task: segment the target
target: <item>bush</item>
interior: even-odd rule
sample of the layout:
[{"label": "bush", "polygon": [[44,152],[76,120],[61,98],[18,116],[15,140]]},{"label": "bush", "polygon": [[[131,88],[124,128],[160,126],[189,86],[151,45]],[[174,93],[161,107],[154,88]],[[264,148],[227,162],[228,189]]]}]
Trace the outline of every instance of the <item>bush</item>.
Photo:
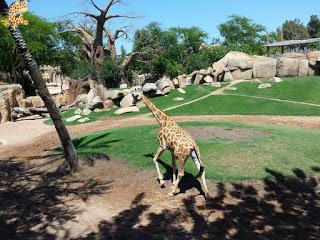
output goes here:
[{"label": "bush", "polygon": [[120,68],[117,63],[110,58],[111,57],[106,57],[103,65],[101,68],[100,72],[97,72],[95,68],[89,61],[85,60],[80,61],[76,69],[72,72],[71,77],[75,79],[80,79],[89,76],[95,80],[99,79],[98,78],[103,80],[105,86],[110,88],[111,87],[118,87],[120,82],[120,72],[121,74]]},{"label": "bush", "polygon": [[203,49],[197,53],[191,54],[187,57],[184,69],[188,73],[194,72],[193,71],[207,68],[222,58],[227,54],[229,50],[227,48],[223,47],[215,47],[211,48],[207,48]]},{"label": "bush", "polygon": [[104,63],[100,72],[100,78],[104,80],[105,86],[109,87],[118,87],[121,80],[120,78],[121,72],[120,68],[116,62],[109,57],[106,57],[104,61]]}]

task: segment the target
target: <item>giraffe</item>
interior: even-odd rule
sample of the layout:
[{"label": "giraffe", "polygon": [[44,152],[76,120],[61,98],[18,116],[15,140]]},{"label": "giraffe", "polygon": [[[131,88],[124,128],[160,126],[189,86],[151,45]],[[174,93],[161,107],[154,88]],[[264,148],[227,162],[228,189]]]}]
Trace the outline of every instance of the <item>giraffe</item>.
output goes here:
[{"label": "giraffe", "polygon": [[[164,187],[165,182],[163,179],[163,175],[161,174],[158,161],[160,156],[165,150],[170,150],[172,157],[173,181],[172,190],[169,194],[169,196],[173,196],[178,193],[178,185],[181,179],[184,175],[184,167],[187,160],[190,155],[196,166],[199,171],[197,178],[201,176],[202,186],[206,198],[210,197],[209,196],[205,178],[205,172],[204,167],[200,159],[200,150],[192,136],[188,132],[173,121],[174,120],[154,105],[139,89],[134,89],[136,90],[132,93],[134,97],[139,100],[142,99],[142,100],[154,115],[160,126],[160,130],[158,136],[159,142],[159,146],[157,151],[153,159],[156,169],[161,187]],[[178,162],[178,173],[176,177],[177,164]]]}]

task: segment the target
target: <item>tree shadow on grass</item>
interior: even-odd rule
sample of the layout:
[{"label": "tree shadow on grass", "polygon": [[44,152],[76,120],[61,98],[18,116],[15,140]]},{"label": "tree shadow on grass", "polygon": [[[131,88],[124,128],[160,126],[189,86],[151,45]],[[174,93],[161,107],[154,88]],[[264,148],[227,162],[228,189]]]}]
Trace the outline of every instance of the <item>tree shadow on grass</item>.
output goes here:
[{"label": "tree shadow on grass", "polygon": [[57,239],[55,232],[63,230],[63,225],[69,221],[75,221],[77,215],[81,212],[69,202],[79,199],[86,201],[92,196],[100,195],[106,193],[111,187],[112,181],[101,181],[93,178],[87,179],[80,179],[74,176],[70,177],[64,177],[58,176],[52,173],[45,173],[38,171],[34,168],[30,168],[26,165],[11,158],[6,160],[0,160],[0,239],[12,240],[13,239]]},{"label": "tree shadow on grass", "polygon": [[[270,176],[264,180],[263,189],[258,188],[254,185],[250,184],[233,183],[228,187],[222,183],[217,183],[217,194],[205,204],[198,204],[194,198],[184,198],[182,207],[170,210],[164,209],[160,213],[148,212],[150,205],[143,203],[144,193],[139,194],[133,201],[129,209],[122,212],[109,221],[101,221],[98,232],[91,233],[80,239],[208,239],[241,239],[245,240],[258,239],[282,240],[287,239],[320,239],[320,199],[319,184],[316,178],[306,176],[301,169],[293,169],[294,176],[285,176],[276,171],[266,169]],[[144,222],[141,221],[144,216]]]}]

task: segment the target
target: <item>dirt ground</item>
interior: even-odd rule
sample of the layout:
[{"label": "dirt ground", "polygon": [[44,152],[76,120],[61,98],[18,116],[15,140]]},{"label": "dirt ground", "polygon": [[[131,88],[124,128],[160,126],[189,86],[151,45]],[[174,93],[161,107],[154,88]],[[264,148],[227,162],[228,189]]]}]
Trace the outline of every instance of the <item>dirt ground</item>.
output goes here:
[{"label": "dirt ground", "polygon": [[[59,142],[53,129],[46,129],[39,125],[37,129],[40,135],[32,136],[19,135],[26,141],[16,144],[3,144],[0,148],[0,239],[320,239],[320,191],[318,179],[306,176],[299,168],[294,170],[295,177],[285,177],[278,172],[266,169],[274,178],[262,182],[222,183],[208,182],[211,199],[205,200],[201,193],[200,183],[191,174],[186,174],[180,186],[181,193],[173,198],[166,195],[170,190],[172,168],[161,161],[165,169],[166,188],[161,189],[157,181],[155,171],[134,168],[127,163],[104,156],[98,157],[92,160],[93,166],[87,166],[82,172],[69,176],[61,176],[54,173],[57,166],[62,162],[63,158],[59,153],[52,151]],[[234,121],[285,124],[316,129],[320,129],[320,118],[314,117],[226,116],[201,116],[189,117],[176,117],[176,121]],[[128,119],[108,119],[84,125],[68,127],[72,136],[82,135],[90,132],[124,126],[154,124],[154,119],[141,116]],[[260,131],[245,132],[235,129],[232,133],[220,132],[226,137],[235,140],[257,136],[269,133]],[[211,137],[219,130],[210,127],[208,136],[202,132],[200,137]],[[189,127],[190,131],[199,134],[199,129]],[[313,170],[320,172],[320,167]],[[7,134],[6,139],[11,138]]]}]

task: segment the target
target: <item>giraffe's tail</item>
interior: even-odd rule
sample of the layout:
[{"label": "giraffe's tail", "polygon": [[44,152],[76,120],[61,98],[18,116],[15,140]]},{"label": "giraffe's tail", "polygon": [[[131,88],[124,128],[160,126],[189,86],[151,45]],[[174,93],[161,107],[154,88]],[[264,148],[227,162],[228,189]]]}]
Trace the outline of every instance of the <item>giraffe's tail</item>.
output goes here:
[{"label": "giraffe's tail", "polygon": [[204,171],[204,167],[200,159],[200,155],[199,148],[195,147],[193,151],[192,150],[191,156],[196,165],[199,170],[199,171],[196,177],[197,178],[201,177]]}]

